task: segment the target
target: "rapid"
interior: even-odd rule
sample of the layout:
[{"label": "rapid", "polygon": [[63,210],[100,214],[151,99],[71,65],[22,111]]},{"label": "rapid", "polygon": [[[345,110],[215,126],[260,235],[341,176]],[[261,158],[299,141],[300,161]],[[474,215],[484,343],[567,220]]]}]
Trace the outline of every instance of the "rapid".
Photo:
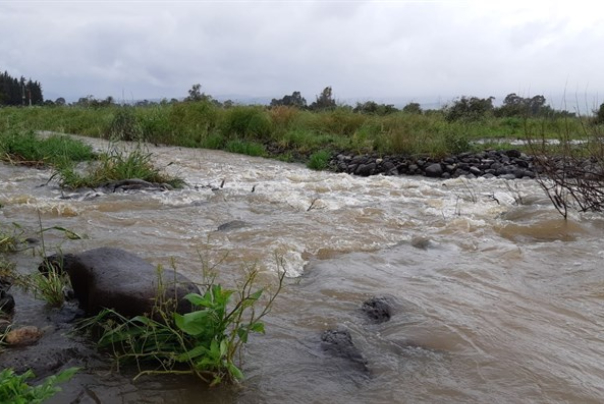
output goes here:
[{"label": "rapid", "polygon": [[[44,248],[75,252],[102,246],[120,247],[156,264],[171,265],[194,280],[201,281],[201,258],[219,263],[219,279],[227,284],[240,283],[251,264],[262,269],[265,281],[276,280],[279,256],[287,273],[286,285],[266,320],[266,335],[252,337],[243,352],[243,384],[208,389],[191,380],[158,377],[132,382],[131,377],[106,371],[83,369],[51,402],[92,402],[115,403],[480,403],[604,403],[604,215],[572,213],[565,222],[535,180],[466,179],[434,180],[421,177],[374,176],[365,178],[309,170],[301,165],[206,150],[148,146],[156,165],[188,182],[184,189],[162,192],[141,191],[118,193],[61,191],[50,179],[51,171],[0,164],[0,218],[4,224],[15,222],[28,232],[58,225],[85,237],[81,240],[67,240],[58,232],[44,232]],[[347,329],[368,363],[369,376],[356,374],[341,358],[333,358],[320,349],[320,334],[327,329]],[[389,296],[396,304],[391,321],[372,325],[360,310],[362,302],[374,296]],[[15,257],[21,271],[33,271],[41,259],[28,252]],[[19,308],[18,300],[16,320],[34,322],[31,302]],[[99,140],[84,139],[100,149],[108,146]]]}]

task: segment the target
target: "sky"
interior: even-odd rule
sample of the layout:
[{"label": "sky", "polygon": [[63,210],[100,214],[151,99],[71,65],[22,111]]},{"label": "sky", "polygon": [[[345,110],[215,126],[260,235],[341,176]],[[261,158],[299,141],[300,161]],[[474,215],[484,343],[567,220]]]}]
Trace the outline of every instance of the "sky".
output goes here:
[{"label": "sky", "polygon": [[300,91],[310,104],[325,86],[331,86],[337,101],[349,103],[371,100],[396,103],[444,104],[460,96],[495,97],[498,103],[510,92],[525,97],[542,94],[553,104],[566,94],[566,102],[593,105],[604,92],[604,1],[515,1],[301,1],[56,1],[0,0],[0,71],[7,71],[13,76],[31,78],[40,82],[46,99],[66,98],[70,102],[89,95],[99,98],[111,96],[118,100],[183,98],[194,83],[201,83],[202,91],[219,99],[231,98],[235,101],[278,98]]}]

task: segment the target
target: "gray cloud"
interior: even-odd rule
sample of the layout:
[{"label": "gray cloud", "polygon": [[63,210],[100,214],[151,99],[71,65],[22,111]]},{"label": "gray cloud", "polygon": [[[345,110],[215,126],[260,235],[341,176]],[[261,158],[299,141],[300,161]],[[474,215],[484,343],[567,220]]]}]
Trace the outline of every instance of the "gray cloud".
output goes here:
[{"label": "gray cloud", "polygon": [[214,95],[233,94],[252,96],[279,97],[298,90],[310,101],[326,86],[331,84],[337,97],[344,100],[373,98],[446,99],[459,95],[502,96],[510,92],[529,94],[558,94],[564,91],[598,93],[604,88],[604,60],[599,51],[604,38],[603,5],[579,0],[574,2],[479,2],[475,1],[321,2],[199,2],[0,1],[0,69],[40,80],[47,97],[62,96],[72,99],[91,94],[99,97],[152,98],[184,96],[193,83],[201,83],[204,91]]}]

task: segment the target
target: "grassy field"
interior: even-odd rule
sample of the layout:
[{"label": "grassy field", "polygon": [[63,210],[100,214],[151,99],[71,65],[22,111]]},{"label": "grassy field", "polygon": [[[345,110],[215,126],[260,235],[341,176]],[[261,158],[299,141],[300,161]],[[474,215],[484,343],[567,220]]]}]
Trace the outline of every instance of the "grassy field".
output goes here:
[{"label": "grassy field", "polygon": [[307,160],[316,152],[338,152],[416,155],[424,154],[439,157],[479,149],[513,147],[505,142],[530,137],[556,139],[563,136],[572,139],[585,139],[590,131],[588,118],[501,118],[489,117],[478,120],[458,120],[448,123],[442,111],[428,111],[421,114],[398,112],[384,116],[356,113],[345,107],[323,112],[314,112],[288,107],[237,106],[226,109],[207,102],[182,102],[171,104],[158,104],[144,107],[114,106],[96,108],[71,106],[59,107],[0,108],[0,133],[9,130],[46,130],[119,140],[138,140],[161,144],[224,150],[251,155],[276,157],[286,160]]}]

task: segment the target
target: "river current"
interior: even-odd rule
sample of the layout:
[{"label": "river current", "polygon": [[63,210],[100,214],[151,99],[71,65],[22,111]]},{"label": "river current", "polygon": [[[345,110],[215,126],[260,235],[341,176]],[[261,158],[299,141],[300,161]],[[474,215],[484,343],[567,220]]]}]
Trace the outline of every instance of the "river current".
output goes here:
[{"label": "river current", "polygon": [[[488,403],[604,403],[604,215],[572,213],[565,222],[534,180],[465,179],[435,180],[419,177],[359,177],[310,170],[300,165],[206,150],[148,146],[155,164],[184,179],[189,186],[176,191],[108,193],[93,191],[78,193],[61,192],[50,180],[51,171],[0,165],[0,217],[4,225],[15,221],[27,231],[60,225],[86,238],[66,241],[60,232],[45,232],[45,248],[74,252],[102,246],[119,247],[135,253],[154,264],[171,265],[193,279],[201,281],[201,257],[208,262],[219,262],[219,280],[232,285],[242,280],[246,269],[255,264],[263,271],[262,281],[276,281],[279,256],[287,273],[286,285],[266,319],[266,335],[253,337],[244,350],[242,368],[247,378],[240,385],[206,389],[191,381],[149,378],[132,383],[128,377],[84,369],[52,402],[70,402],[70,392],[87,389],[86,402],[121,403]],[[342,358],[333,358],[320,349],[322,331],[329,329],[347,329],[368,363],[369,375],[359,375]],[[359,309],[364,301],[374,296],[389,296],[396,304],[391,321],[372,325]],[[39,260],[30,253],[17,258],[20,270],[32,271]],[[27,311],[17,304],[17,320],[28,323]],[[109,146],[97,140],[85,139],[101,149]],[[232,222],[225,230],[217,227]]]}]

